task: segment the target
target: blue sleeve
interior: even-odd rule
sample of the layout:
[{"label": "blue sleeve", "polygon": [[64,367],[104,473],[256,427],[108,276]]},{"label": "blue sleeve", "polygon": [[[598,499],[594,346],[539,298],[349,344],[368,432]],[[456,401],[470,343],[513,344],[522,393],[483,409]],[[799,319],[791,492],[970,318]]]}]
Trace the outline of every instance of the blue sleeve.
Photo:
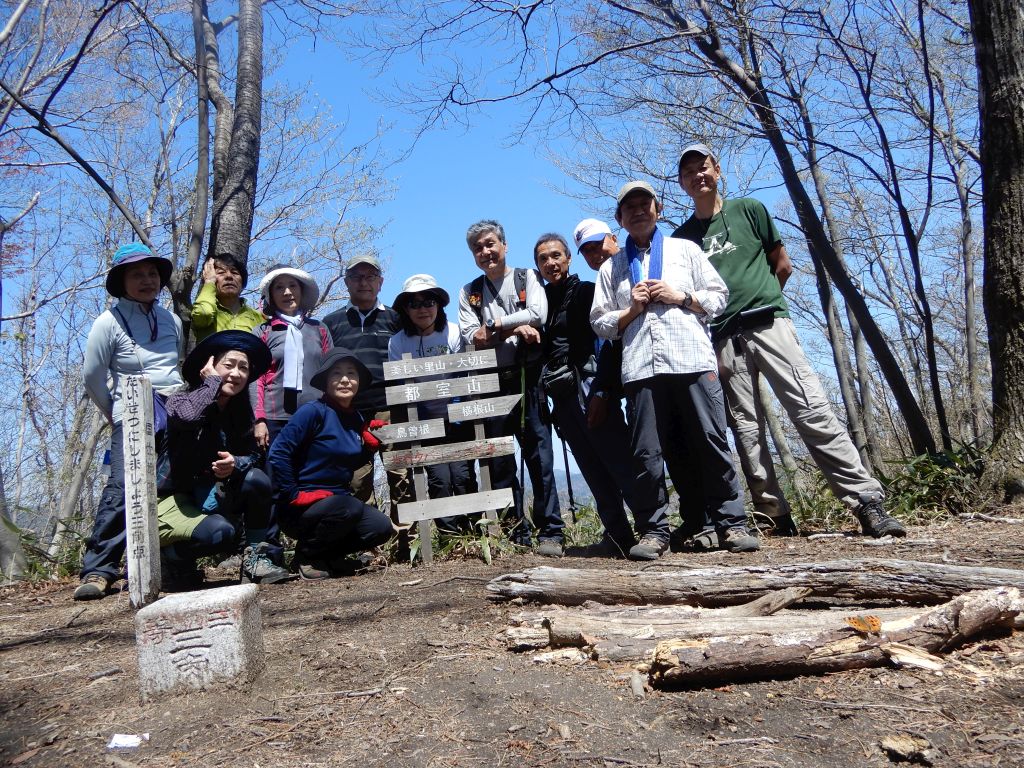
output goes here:
[{"label": "blue sleeve", "polygon": [[268,464],[272,472],[275,499],[282,501],[291,501],[299,492],[296,468],[304,463],[309,443],[318,430],[320,421],[318,409],[313,402],[299,408],[275,439],[268,457]]}]

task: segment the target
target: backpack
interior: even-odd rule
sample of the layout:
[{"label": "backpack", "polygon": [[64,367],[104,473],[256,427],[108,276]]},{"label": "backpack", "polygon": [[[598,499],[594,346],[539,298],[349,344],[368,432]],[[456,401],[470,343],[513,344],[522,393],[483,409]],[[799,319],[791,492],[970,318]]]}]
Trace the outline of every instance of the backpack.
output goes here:
[{"label": "backpack", "polygon": [[[515,268],[513,277],[514,281],[514,288],[517,296],[516,309],[523,309],[527,306],[526,296],[527,268]],[[470,285],[470,295],[479,294],[482,298],[485,285],[486,275],[480,275],[473,280]],[[483,302],[481,301],[479,305],[471,305],[477,315],[479,321],[483,323]]]}]

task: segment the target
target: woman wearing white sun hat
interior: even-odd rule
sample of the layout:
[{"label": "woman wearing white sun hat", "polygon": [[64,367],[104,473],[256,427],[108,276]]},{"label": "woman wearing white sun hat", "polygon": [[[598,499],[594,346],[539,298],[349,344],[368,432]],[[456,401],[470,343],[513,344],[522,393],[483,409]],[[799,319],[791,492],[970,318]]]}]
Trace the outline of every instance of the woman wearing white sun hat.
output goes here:
[{"label": "woman wearing white sun hat", "polygon": [[251,388],[252,403],[256,422],[255,435],[260,447],[267,449],[298,407],[303,404],[318,400],[322,393],[310,384],[310,379],[334,345],[327,327],[309,316],[319,297],[319,288],[311,275],[303,270],[285,265],[275,265],[260,282],[264,311],[270,318],[252,331],[270,348],[272,359],[271,368],[256,381],[256,386]]},{"label": "woman wearing white sun hat", "polygon": [[[463,351],[464,344],[456,324],[448,321],[444,309],[450,301],[448,293],[437,285],[435,278],[427,274],[416,274],[406,280],[392,305],[399,316],[401,329],[390,339],[388,351],[390,361],[401,360],[404,354],[408,353],[417,358],[454,354]],[[442,498],[476,492],[477,488],[472,463],[467,460],[427,466],[428,492],[430,498]],[[439,518],[435,520],[440,532],[450,534],[469,531],[469,520],[464,516]],[[418,405],[420,418],[446,418],[448,400],[434,400]],[[472,431],[463,425],[448,425],[447,440],[473,440]]]}]

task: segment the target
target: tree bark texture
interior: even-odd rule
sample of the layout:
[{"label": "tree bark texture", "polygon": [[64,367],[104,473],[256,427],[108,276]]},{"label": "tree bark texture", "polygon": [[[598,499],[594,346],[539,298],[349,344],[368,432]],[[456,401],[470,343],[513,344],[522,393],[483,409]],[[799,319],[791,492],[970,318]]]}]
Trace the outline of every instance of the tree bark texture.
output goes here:
[{"label": "tree bark texture", "polygon": [[496,599],[518,597],[537,602],[565,605],[581,605],[588,601],[607,604],[666,604],[717,607],[748,602],[769,592],[790,587],[810,588],[813,595],[860,600],[895,600],[911,604],[936,604],[968,591],[1005,586],[1024,588],[1024,570],[962,566],[904,560],[867,558],[778,565],[697,568],[679,572],[649,572],[597,570],[539,567],[497,577],[486,588]]},{"label": "tree bark texture", "polygon": [[993,445],[986,477],[992,485],[1002,488],[1008,497],[1024,495],[1024,17],[1018,0],[968,0],[979,78],[984,239],[983,298],[988,331],[992,369]]},{"label": "tree bark texture", "polygon": [[[228,252],[245,263],[247,259],[252,227],[260,150],[263,65],[263,25],[261,5],[258,0],[241,0],[239,4],[237,77],[229,144],[224,167],[223,186],[218,189],[215,178],[214,196],[209,248],[210,255]],[[220,114],[218,114],[218,135],[220,132]],[[219,171],[215,161],[215,177]],[[219,134],[214,141],[222,141]]]},{"label": "tree bark texture", "polygon": [[985,631],[1010,626],[1024,607],[1018,589],[1004,587],[961,595],[948,602],[912,617],[883,620],[879,634],[862,634],[835,616],[841,625],[831,629],[783,631],[769,634],[733,635],[700,639],[667,640],[658,645],[650,671],[651,683],[665,687],[710,683],[719,684],[731,681],[808,674],[822,674],[836,671],[879,666],[888,663],[887,646],[894,643],[911,646],[932,653],[946,651]]}]

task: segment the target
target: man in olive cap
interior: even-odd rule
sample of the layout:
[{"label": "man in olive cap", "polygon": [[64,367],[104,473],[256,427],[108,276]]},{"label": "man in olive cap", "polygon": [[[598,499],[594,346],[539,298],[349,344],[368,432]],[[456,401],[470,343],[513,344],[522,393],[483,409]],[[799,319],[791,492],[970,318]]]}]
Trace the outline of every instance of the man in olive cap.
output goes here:
[{"label": "man in olive cap", "polygon": [[797,534],[788,504],[782,492],[768,448],[763,410],[758,395],[758,379],[763,373],[837,497],[858,518],[864,533],[875,537],[906,535],[903,526],[884,511],[882,487],[864,466],[848,433],[839,423],[826,396],[797,339],[783,290],[793,268],[779,233],[765,206],[754,198],[723,199],[718,190],[721,168],[712,151],[704,144],[693,144],[682,151],[678,167],[678,184],[694,200],[695,212],[673,235],[699,245],[726,282],[730,293],[725,310],[710,324],[740,461],[757,513],[780,535]]}]

